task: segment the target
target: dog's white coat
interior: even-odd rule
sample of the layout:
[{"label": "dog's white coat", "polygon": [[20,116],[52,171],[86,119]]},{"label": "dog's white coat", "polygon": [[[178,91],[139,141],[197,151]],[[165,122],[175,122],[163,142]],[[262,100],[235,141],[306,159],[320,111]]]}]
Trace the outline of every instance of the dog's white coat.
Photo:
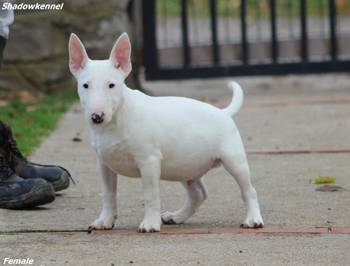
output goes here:
[{"label": "dog's white coat", "polygon": [[[117,174],[132,177],[142,177],[145,208],[145,216],[139,227],[140,232],[160,231],[161,219],[165,223],[182,223],[194,213],[207,196],[207,190],[201,178],[207,171],[222,164],[229,173],[234,176],[240,187],[247,209],[247,216],[243,223],[244,227],[258,227],[263,225],[256,192],[250,181],[250,174],[246,156],[239,132],[232,118],[242,105],[243,93],[239,85],[234,82],[228,83],[234,94],[232,102],[227,108],[221,109],[193,99],[178,97],[152,97],[128,88],[123,82],[131,70],[130,56],[131,50],[128,34],[122,34],[114,45],[109,60],[89,60],[84,47],[76,35],[72,34],[69,41],[70,69],[78,82],[78,92],[86,119],[89,125],[92,145],[95,150],[102,177],[103,206],[100,216],[91,224],[94,229],[111,229],[117,216],[116,195]],[[179,211],[160,213],[159,180],[181,181],[188,193],[188,197],[184,206]],[[92,114],[103,114],[105,120],[100,124],[94,124],[91,118]]]}]

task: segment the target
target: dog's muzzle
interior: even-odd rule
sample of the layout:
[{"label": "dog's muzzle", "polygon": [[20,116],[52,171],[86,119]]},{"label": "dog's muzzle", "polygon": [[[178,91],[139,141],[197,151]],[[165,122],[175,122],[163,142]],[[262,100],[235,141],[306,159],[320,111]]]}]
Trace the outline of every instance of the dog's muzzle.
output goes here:
[{"label": "dog's muzzle", "polygon": [[91,119],[93,123],[97,124],[101,124],[104,120],[104,114],[103,112],[100,114],[94,113],[91,115]]}]

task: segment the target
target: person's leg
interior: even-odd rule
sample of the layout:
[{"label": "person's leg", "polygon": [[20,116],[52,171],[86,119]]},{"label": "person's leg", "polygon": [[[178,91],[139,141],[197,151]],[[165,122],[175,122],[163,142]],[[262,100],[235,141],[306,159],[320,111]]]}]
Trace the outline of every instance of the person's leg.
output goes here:
[{"label": "person's leg", "polygon": [[[14,170],[10,165],[7,156],[5,144],[6,141],[4,137],[9,128],[0,120],[0,208],[13,209],[33,208],[34,207],[52,202],[55,198],[55,194],[53,186],[41,178],[25,180],[16,174]],[[4,37],[0,36],[0,69],[3,61],[3,54],[7,41]]]},{"label": "person's leg", "polygon": [[72,179],[70,174],[67,170],[60,166],[52,165],[42,165],[30,162],[23,155],[18,148],[10,127],[1,121],[0,122],[0,149],[8,161],[11,168],[15,171],[17,175],[24,179],[39,178],[43,179],[50,183],[54,187],[55,191],[60,191],[66,189],[70,185],[69,179]]},{"label": "person's leg", "polygon": [[[6,158],[10,166],[20,177],[25,179],[34,178],[41,178],[52,184],[56,192],[68,188],[69,184],[69,179],[71,179],[70,173],[62,167],[53,165],[42,165],[29,162],[21,153],[18,148],[10,127],[6,125],[0,120],[0,128],[1,126],[0,135],[0,149],[2,153]],[[0,69],[3,59],[3,52],[6,45],[6,39],[0,35]]]},{"label": "person's leg", "polygon": [[3,52],[6,45],[6,41],[7,41],[4,37],[0,36],[0,67],[1,67],[3,59]]},{"label": "person's leg", "polygon": [[32,208],[37,206],[46,204],[51,202],[55,199],[55,195],[53,187],[43,179],[31,179],[25,180],[19,177],[10,167],[6,159],[0,151],[0,208],[11,209],[17,209]]},{"label": "person's leg", "polygon": [[41,178],[31,179],[26,180],[17,175],[12,167],[11,167],[5,152],[5,140],[2,134],[7,131],[7,126],[2,122],[0,120],[0,208],[13,209],[17,209],[30,208],[52,202],[55,198],[55,194],[53,186]]}]

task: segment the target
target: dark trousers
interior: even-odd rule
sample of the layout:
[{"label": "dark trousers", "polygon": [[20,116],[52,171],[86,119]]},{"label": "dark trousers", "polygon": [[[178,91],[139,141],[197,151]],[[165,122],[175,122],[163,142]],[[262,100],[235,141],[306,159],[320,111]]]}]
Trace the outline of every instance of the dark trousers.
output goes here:
[{"label": "dark trousers", "polygon": [[6,39],[4,37],[0,36],[0,66],[1,66],[3,59],[3,53],[6,43]]}]

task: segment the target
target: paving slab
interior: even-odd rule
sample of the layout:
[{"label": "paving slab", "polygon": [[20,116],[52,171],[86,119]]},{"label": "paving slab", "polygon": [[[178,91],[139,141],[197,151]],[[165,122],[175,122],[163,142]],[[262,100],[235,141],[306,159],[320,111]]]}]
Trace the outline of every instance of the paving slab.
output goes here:
[{"label": "paving slab", "polygon": [[154,235],[126,236],[104,235],[103,236],[82,234],[73,236],[56,234],[23,234],[2,236],[0,240],[0,248],[6,256],[14,258],[21,257],[29,257],[35,259],[35,265],[74,265],[89,266],[104,265],[108,266],[117,265],[225,265],[262,265],[266,266],[283,265],[310,265],[315,266],[348,265],[349,259],[348,244],[350,240],[350,235],[288,236],[232,235],[227,234],[211,235],[167,236]]}]

